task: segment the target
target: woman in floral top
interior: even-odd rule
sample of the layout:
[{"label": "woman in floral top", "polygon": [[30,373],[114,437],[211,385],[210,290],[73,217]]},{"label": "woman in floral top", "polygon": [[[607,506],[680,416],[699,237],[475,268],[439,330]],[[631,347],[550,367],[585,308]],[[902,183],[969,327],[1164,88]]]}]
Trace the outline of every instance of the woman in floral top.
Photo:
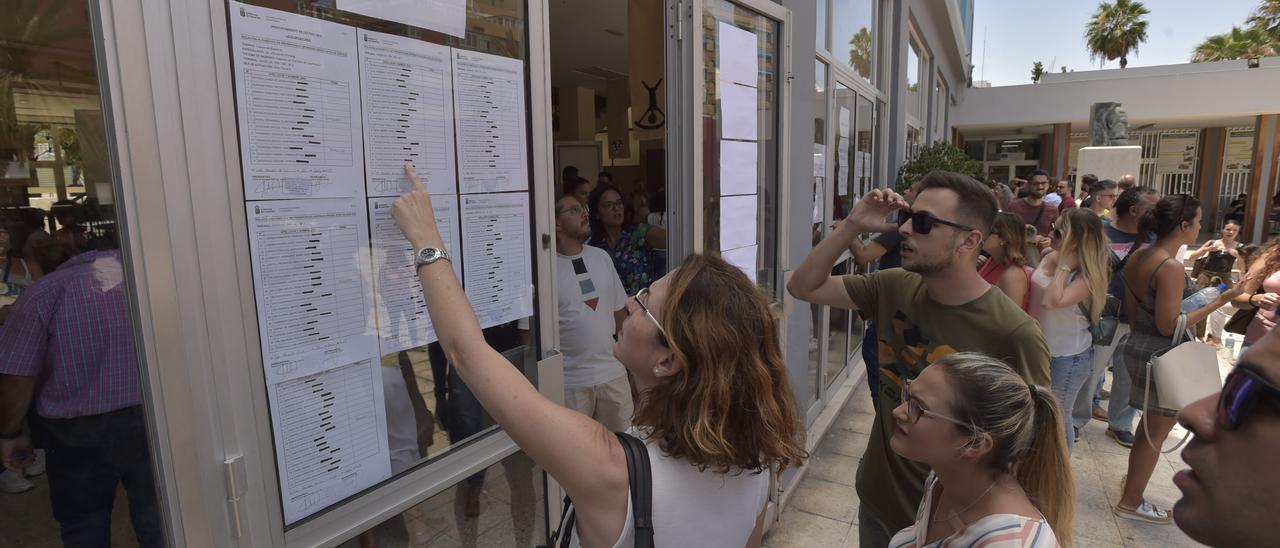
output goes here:
[{"label": "woman in floral top", "polygon": [[612,258],[616,269],[628,294],[633,295],[650,284],[653,277],[651,255],[653,250],[666,250],[666,230],[660,227],[642,223],[636,224],[627,211],[620,191],[612,185],[603,182],[591,192],[588,202],[591,217],[592,235],[589,244],[604,249]]}]

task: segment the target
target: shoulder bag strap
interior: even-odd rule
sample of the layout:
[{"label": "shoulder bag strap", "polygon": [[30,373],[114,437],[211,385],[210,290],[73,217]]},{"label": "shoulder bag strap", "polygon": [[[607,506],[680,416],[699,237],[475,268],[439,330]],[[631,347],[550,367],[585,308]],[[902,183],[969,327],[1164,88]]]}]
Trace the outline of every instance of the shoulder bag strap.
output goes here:
[{"label": "shoulder bag strap", "polygon": [[652,485],[651,468],[647,448],[641,440],[627,433],[617,432],[616,435],[620,442],[627,460],[634,532],[634,548],[650,548],[654,547],[652,516]]},{"label": "shoulder bag strap", "polygon": [[[1151,385],[1153,374],[1153,360],[1149,358],[1145,364],[1146,372],[1145,386],[1143,398],[1143,415],[1146,416],[1149,410],[1149,400],[1151,393]],[[1157,446],[1151,438],[1148,429],[1144,428],[1143,431],[1149,446],[1163,454],[1169,454],[1174,452],[1181,448],[1189,439],[1192,433],[1189,429],[1177,444],[1168,450],[1164,450],[1161,446]],[[1173,348],[1179,344],[1186,327],[1186,314],[1182,313],[1179,317],[1173,337]]]},{"label": "shoulder bag strap", "polygon": [[1042,203],[1042,204],[1034,220],[1031,224],[1033,226],[1037,226],[1038,231],[1038,223],[1041,219],[1046,209],[1047,203]]}]

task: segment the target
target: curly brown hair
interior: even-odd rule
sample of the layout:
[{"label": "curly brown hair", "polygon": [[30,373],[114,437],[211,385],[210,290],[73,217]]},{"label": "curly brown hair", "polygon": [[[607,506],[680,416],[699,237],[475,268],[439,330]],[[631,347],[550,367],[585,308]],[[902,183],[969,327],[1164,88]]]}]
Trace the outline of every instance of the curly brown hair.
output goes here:
[{"label": "curly brown hair", "polygon": [[670,347],[684,367],[678,374],[639,395],[633,422],[647,432],[668,456],[685,460],[700,469],[719,473],[758,472],[774,466],[783,469],[800,465],[808,456],[804,448],[804,435],[782,355],[777,322],[770,308],[770,299],[738,269],[716,256],[692,255],[674,272],[662,316]]}]

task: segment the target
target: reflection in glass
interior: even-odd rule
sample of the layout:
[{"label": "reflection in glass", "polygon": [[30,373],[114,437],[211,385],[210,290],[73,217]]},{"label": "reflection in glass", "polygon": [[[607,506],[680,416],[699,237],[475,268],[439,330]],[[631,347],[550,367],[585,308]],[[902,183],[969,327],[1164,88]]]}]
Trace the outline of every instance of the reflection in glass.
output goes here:
[{"label": "reflection in glass", "polygon": [[[827,64],[817,60],[815,67],[815,92],[814,171],[812,225],[812,245],[817,245],[824,236],[824,220],[826,212],[825,182],[827,178],[826,169],[829,156],[827,144],[828,134],[827,111],[828,100],[827,83]],[[810,304],[811,322],[808,331],[808,401],[815,401],[819,395],[819,374],[821,362],[821,342],[825,329],[822,323],[822,305]],[[826,2],[819,2],[820,7]]]},{"label": "reflection in glass", "polygon": [[848,63],[865,81],[871,82],[876,48],[875,15],[875,0],[834,0],[832,15],[833,26],[831,51],[837,60]]},{"label": "reflection in glass", "polygon": [[875,187],[873,176],[875,154],[876,128],[877,118],[873,102],[865,96],[859,95],[857,102],[856,115],[854,121],[854,132],[853,171],[852,175],[855,195],[862,196]]},{"label": "reflection in glass", "polygon": [[920,48],[913,38],[909,43],[907,62],[907,69],[905,73],[907,91],[906,94],[907,114],[919,121],[923,121],[923,113],[924,109],[922,102],[924,95],[921,86],[921,69],[922,71]]},{"label": "reflection in glass", "polygon": [[854,131],[858,113],[857,94],[845,84],[836,81],[834,91],[836,120],[832,124],[835,128],[835,149],[834,159],[835,169],[834,173],[835,183],[832,206],[832,221],[844,219],[852,207],[854,198],[857,192],[857,169],[866,164],[858,154]]},{"label": "reflection in glass", "polygon": [[342,548],[354,548],[366,546],[411,546],[416,548],[496,546],[530,548],[543,544],[546,538],[545,495],[541,469],[522,452],[517,452],[469,479],[453,486],[363,533],[357,538],[342,544]]},{"label": "reflection in glass", "polygon": [[0,546],[163,545],[164,532],[143,407],[139,368],[119,240],[95,56],[85,1],[16,2],[0,26],[0,395],[0,432],[22,432],[4,450],[9,467],[0,469]]},{"label": "reflection in glass", "polygon": [[[706,102],[703,106],[704,165],[708,167],[704,182],[704,208],[703,217],[705,250],[722,252],[729,261],[749,260],[753,252],[755,280],[763,287],[770,288],[776,286],[777,268],[777,221],[779,148],[777,135],[778,119],[779,23],[756,12],[726,0],[708,0],[704,7],[703,29],[706,42],[704,49]],[[726,200],[721,196],[722,184],[719,171],[720,151],[726,141],[721,140],[726,118],[720,85],[740,86],[719,80],[719,22],[728,23],[756,35],[757,45],[758,86],[755,90],[758,176],[755,200],[757,210],[755,228],[757,232],[754,249],[749,246],[723,250],[721,243],[721,219],[730,217],[720,206]],[[734,202],[749,202],[745,196],[733,196]],[[746,270],[752,270],[750,266],[738,265]]]},{"label": "reflection in glass", "polygon": [[[850,320],[852,315],[850,310],[830,306],[829,335],[827,353],[827,363],[824,372],[824,384],[829,388],[834,381],[844,370],[847,364],[850,351]],[[839,263],[833,268],[832,275],[844,275],[850,273],[851,260],[846,260]]]}]

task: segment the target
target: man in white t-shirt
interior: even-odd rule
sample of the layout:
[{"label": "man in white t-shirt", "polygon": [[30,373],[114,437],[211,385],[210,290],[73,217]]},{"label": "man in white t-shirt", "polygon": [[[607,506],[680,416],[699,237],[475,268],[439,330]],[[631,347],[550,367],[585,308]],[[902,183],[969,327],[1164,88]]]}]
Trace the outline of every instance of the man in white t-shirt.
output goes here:
[{"label": "man in white t-shirt", "polygon": [[564,377],[566,406],[593,418],[613,431],[624,431],[630,426],[633,409],[630,386],[624,368],[613,356],[614,336],[625,315],[626,293],[609,254],[601,249],[583,244],[590,234],[589,216],[585,205],[572,196],[565,195],[556,202],[557,265],[556,270],[561,351],[565,358]]}]

